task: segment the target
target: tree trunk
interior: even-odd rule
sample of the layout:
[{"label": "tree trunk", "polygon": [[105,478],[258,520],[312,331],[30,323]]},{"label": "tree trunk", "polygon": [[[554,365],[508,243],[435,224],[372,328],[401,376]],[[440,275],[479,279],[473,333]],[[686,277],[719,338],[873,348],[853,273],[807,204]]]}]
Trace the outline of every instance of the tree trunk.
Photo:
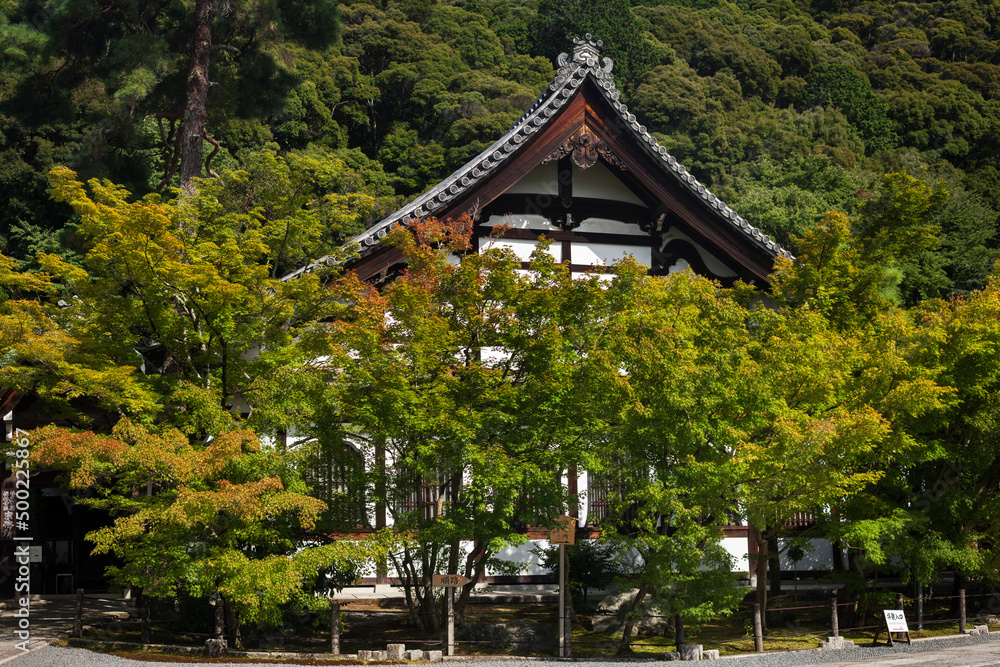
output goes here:
[{"label": "tree trunk", "polygon": [[756,601],[760,606],[763,618],[766,619],[767,587],[767,578],[768,542],[758,527],[752,526],[751,531],[758,550],[756,564]]},{"label": "tree trunk", "polygon": [[226,623],[228,630],[227,635],[229,639],[229,644],[232,648],[239,649],[243,648],[239,622],[232,603],[220,596],[219,603],[224,605]]},{"label": "tree trunk", "polygon": [[618,653],[620,655],[633,653],[630,647],[630,639],[634,627],[635,615],[641,607],[642,602],[646,596],[652,589],[652,584],[648,582],[642,584],[638,590],[631,606],[630,613],[627,615],[622,637],[619,644]]},{"label": "tree trunk", "polygon": [[192,179],[200,177],[202,173],[203,144],[207,114],[207,99],[209,87],[209,69],[211,45],[211,30],[214,16],[212,0],[195,0],[195,24],[192,62],[187,81],[186,101],[181,132],[181,156],[179,174],[181,188],[190,192]]},{"label": "tree trunk", "polygon": [[477,584],[485,578],[486,558],[486,547],[483,542],[476,540],[472,549],[466,557],[462,574],[470,579],[469,583],[463,586],[461,593],[455,603],[454,611],[458,620],[464,619],[464,611],[470,599],[472,592]]},{"label": "tree trunk", "polygon": [[770,591],[770,596],[776,596],[781,595],[781,577],[779,547],[777,537],[773,537],[768,540],[768,550],[771,555],[768,561],[768,568]]}]

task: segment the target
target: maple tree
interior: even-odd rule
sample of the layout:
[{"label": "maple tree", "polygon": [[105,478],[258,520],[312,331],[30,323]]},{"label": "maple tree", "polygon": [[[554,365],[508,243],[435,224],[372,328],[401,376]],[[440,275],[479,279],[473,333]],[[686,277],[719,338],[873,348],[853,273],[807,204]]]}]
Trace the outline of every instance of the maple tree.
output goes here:
[{"label": "maple tree", "polygon": [[3,303],[4,351],[14,360],[0,369],[4,385],[34,391],[85,430],[49,426],[35,431],[33,455],[39,464],[67,471],[68,487],[93,493],[80,502],[110,511],[115,523],[88,535],[98,553],[114,553],[123,564],[108,572],[117,584],[140,586],[146,596],[171,597],[181,589],[199,596],[219,591],[226,602],[230,635],[238,644],[241,626],[258,621],[274,622],[285,603],[321,604],[311,596],[327,570],[340,584],[379,550],[374,542],[333,542],[315,529],[325,503],[309,495],[300,467],[301,453],[275,448],[272,437],[262,446],[259,434],[273,436],[279,427],[251,407],[266,396],[267,379],[274,368],[311,353],[299,344],[343,307],[314,273],[286,283],[274,277],[274,265],[317,247],[332,217],[294,202],[271,201],[272,215],[245,205],[246,199],[234,197],[247,175],[231,172],[186,197],[165,201],[155,194],[133,201],[125,189],[106,182],[79,183],[71,171],[59,168],[52,173],[54,195],[76,208],[88,247],[82,268],[53,255],[40,255],[41,274],[25,274],[9,259],[0,264],[0,280],[19,297]]},{"label": "maple tree", "polygon": [[1000,311],[1000,286],[995,275],[981,291],[947,300],[928,300],[910,311],[923,336],[919,350],[924,366],[935,370],[939,382],[949,388],[950,396],[943,408],[914,422],[908,429],[916,444],[891,468],[878,487],[861,499],[865,506],[854,511],[895,518],[891,530],[884,530],[873,560],[879,564],[895,558],[895,567],[903,579],[926,585],[937,581],[942,568],[955,571],[954,588],[964,588],[967,580],[997,581],[997,485],[1000,475],[996,453],[998,364],[996,358],[1000,333],[997,324]]},{"label": "maple tree", "polygon": [[[663,614],[673,616],[682,622],[700,622],[731,611],[744,595],[738,588],[729,553],[722,547],[723,530],[735,508],[733,465],[729,464],[735,444],[732,392],[746,362],[746,310],[728,289],[720,291],[717,284],[686,271],[666,277],[646,277],[640,268],[623,264],[606,291],[618,306],[607,326],[606,383],[601,392],[601,409],[610,426],[600,443],[590,474],[606,482],[612,501],[608,515],[601,524],[601,540],[616,545],[621,553],[639,554],[636,569],[621,579],[637,590],[629,609],[634,615],[647,599]],[[628,616],[619,645],[619,653],[629,653],[634,617]]]},{"label": "maple tree", "polygon": [[[409,261],[405,272],[381,290],[348,276],[334,289],[348,306],[348,314],[332,324],[324,346],[314,347],[325,374],[286,369],[281,380],[286,392],[303,392],[302,404],[320,407],[302,418],[295,433],[322,435],[339,432],[339,441],[360,450],[370,466],[354,473],[346,494],[386,509],[397,546],[389,555],[389,563],[403,584],[412,616],[421,627],[436,629],[440,621],[439,595],[431,587],[431,575],[441,573],[469,576],[456,606],[459,614],[487,571],[514,573],[518,565],[498,558],[505,548],[525,543],[527,526],[548,526],[576,500],[567,497],[562,479],[572,464],[587,465],[589,443],[600,435],[605,423],[594,413],[591,369],[604,341],[600,332],[602,291],[596,276],[579,281],[541,249],[535,255],[532,276],[522,274],[520,260],[508,251],[468,253],[469,219],[448,222],[425,221],[394,231],[388,241],[401,248]],[[372,516],[360,517],[372,529]]]},{"label": "maple tree", "polygon": [[[789,431],[762,424],[760,433],[770,435],[760,456],[749,456],[746,511],[761,553],[775,561],[777,540],[793,532],[786,524],[799,512],[811,517],[814,534],[828,537],[838,548],[847,547],[853,566],[864,556],[879,565],[887,561],[886,543],[907,528],[907,511],[888,499],[895,494],[884,480],[920,461],[937,458],[940,452],[921,443],[917,437],[924,422],[952,404],[953,392],[932,353],[940,345],[941,329],[890,302],[895,283],[890,270],[896,260],[927,240],[930,230],[918,220],[902,219],[883,201],[860,222],[863,233],[851,234],[846,216],[828,212],[822,224],[799,240],[803,253],[794,261],[779,259],[774,276],[774,295],[795,337],[770,346],[773,369],[760,382],[772,388],[761,395],[776,398],[759,413]],[[914,236],[905,244],[893,244],[891,224],[909,226]],[[766,603],[764,555],[758,557],[758,602]],[[890,180],[914,186],[914,181],[898,174]],[[843,598],[858,592],[849,586]],[[793,543],[785,540],[781,552]],[[878,225],[879,213],[886,218]]]},{"label": "maple tree", "polygon": [[200,445],[179,429],[148,429],[122,418],[109,434],[78,432],[50,425],[34,431],[34,459],[41,465],[67,471],[68,488],[81,493],[79,503],[106,510],[117,517],[111,525],[93,531],[86,537],[95,544],[93,553],[113,553],[123,564],[108,569],[109,579],[118,586],[139,586],[144,596],[173,599],[180,592],[202,598],[218,591],[225,601],[230,638],[239,645],[242,625],[280,624],[282,608],[292,603],[314,611],[326,603],[313,592],[330,593],[325,577],[348,582],[360,566],[380,552],[375,542],[338,541],[302,549],[302,537],[311,534],[324,503],[309,496],[293,456],[263,449],[256,435],[241,428],[215,433],[206,445]]}]

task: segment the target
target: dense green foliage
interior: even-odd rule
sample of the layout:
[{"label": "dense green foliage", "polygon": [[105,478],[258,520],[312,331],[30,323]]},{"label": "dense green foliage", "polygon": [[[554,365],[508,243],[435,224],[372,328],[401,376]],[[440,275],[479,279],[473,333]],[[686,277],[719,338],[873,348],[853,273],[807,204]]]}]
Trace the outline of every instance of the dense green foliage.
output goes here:
[{"label": "dense green foliage", "polygon": [[[276,276],[338,248],[343,240],[442,178],[502,135],[553,77],[553,58],[584,31],[603,41],[625,102],[665,147],[733,207],[800,257],[794,268],[783,264],[774,295],[780,314],[755,315],[753,298],[700,282],[623,281],[606,375],[605,437],[595,459],[643,462],[661,484],[649,484],[644,472],[620,482],[645,509],[620,528],[620,544],[660,566],[640,575],[644,591],[696,619],[729,607],[727,558],[716,546],[720,526],[737,501],[719,491],[755,485],[741,500],[762,548],[781,537],[786,514],[838,508],[817,527],[876,564],[897,555],[904,574],[926,579],[948,565],[971,577],[996,574],[996,543],[998,282],[988,280],[997,255],[1000,195],[1000,0],[933,2],[725,0],[535,0],[236,1],[218,4],[213,15],[205,139],[217,143],[198,191],[181,196],[175,166],[194,35],[194,2],[0,0],[0,232],[3,351],[28,361],[3,366],[5,385],[30,389],[70,414],[85,399],[91,427],[131,453],[114,461],[130,489],[159,469],[155,492],[118,509],[165,527],[151,543],[129,524],[99,534],[101,548],[135,559],[118,574],[165,596],[175,592],[149,569],[164,545],[203,534],[216,507],[246,506],[195,555],[177,552],[175,568],[201,562],[186,583],[199,591],[219,586],[246,619],[273,614],[318,572],[343,558],[330,552],[288,570],[283,561],[304,529],[337,519],[335,497],[313,503],[291,457],[269,461],[229,409],[241,400],[255,407],[247,426],[259,433],[310,428],[317,443],[347,422],[396,444],[400,461],[431,452],[451,469],[497,463],[482,442],[513,458],[535,445],[519,431],[533,405],[477,359],[458,379],[438,368],[430,385],[420,385],[427,361],[485,345],[465,338],[474,321],[448,321],[449,303],[473,309],[481,295],[454,277],[472,276],[475,267],[352,299],[380,314],[412,307],[410,327],[449,333],[412,349],[414,377],[400,371],[392,334],[355,317],[354,346],[337,371],[400,386],[399,392],[353,396],[326,376],[303,388],[278,372],[334,353],[316,321],[331,322],[344,302],[330,303],[315,280],[278,284]],[[515,516],[483,517],[485,486],[458,498],[447,519],[393,555],[443,560],[455,572],[458,537],[477,525],[488,550],[516,540]],[[496,345],[536,352],[539,386],[601,358],[563,340],[570,328],[528,347],[525,337]],[[260,607],[237,571],[252,548],[286,585]],[[562,317],[615,293],[577,285],[550,265],[551,294],[568,299]],[[527,468],[542,491],[557,492],[541,472],[584,460],[584,454],[561,450]],[[483,390],[506,388],[503,418],[518,426],[497,442]],[[533,286],[511,283],[499,286],[521,323],[530,323]],[[197,475],[187,469],[212,456],[211,436],[233,461]],[[56,432],[50,454],[71,468],[77,441]],[[574,436],[555,407],[544,415],[553,443]],[[176,516],[175,500],[205,493],[205,512]],[[154,342],[140,365],[170,372],[137,378],[137,340]],[[636,293],[647,303],[685,304],[683,319],[664,306],[632,313]],[[414,407],[397,423],[380,400],[388,396]],[[365,478],[373,493],[400,480]],[[282,525],[260,528],[259,515],[282,516]],[[840,466],[822,465],[829,451],[844,451]],[[96,179],[86,190],[66,168]],[[765,491],[776,485],[788,491],[781,504]],[[146,450],[154,446],[173,458],[154,462]],[[453,270],[428,259],[430,277]],[[426,528],[427,517],[412,516],[414,531]],[[730,475],[706,478],[707,464]],[[356,522],[357,506],[338,519]],[[654,430],[665,449],[649,447]]]},{"label": "dense green foliage", "polygon": [[[349,174],[318,186],[319,194],[365,194],[377,200],[358,220],[370,225],[406,198],[424,190],[499,137],[551,79],[555,55],[571,48],[570,37],[591,31],[616,63],[615,77],[630,107],[671,152],[731,205],[795,252],[795,240],[831,209],[853,216],[868,198],[884,196],[882,173],[906,173],[948,196],[934,214],[941,232],[935,244],[903,267],[899,296],[907,301],[982,287],[997,246],[995,231],[1000,198],[1000,4],[994,1],[861,3],[683,0],[627,2],[471,0],[357,1],[336,5],[328,0],[281,3],[247,0],[218,7],[214,18],[206,133],[221,143],[213,168],[245,166],[251,154],[308,155],[341,160]],[[39,250],[76,258],[82,246],[71,210],[49,198],[45,173],[55,164],[120,183],[139,196],[169,184],[172,132],[184,102],[192,39],[192,6],[179,0],[146,4],[117,0],[104,7],[47,0],[5,0],[0,6],[3,64],[0,68],[0,251],[31,263]]]}]

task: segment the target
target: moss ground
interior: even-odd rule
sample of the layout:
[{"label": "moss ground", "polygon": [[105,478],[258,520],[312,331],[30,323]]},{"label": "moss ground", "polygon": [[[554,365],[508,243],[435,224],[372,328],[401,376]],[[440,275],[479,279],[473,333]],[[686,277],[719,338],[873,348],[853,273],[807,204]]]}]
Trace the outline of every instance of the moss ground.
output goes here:
[{"label": "moss ground", "polygon": [[[375,606],[370,609],[355,609],[348,617],[341,636],[342,653],[354,653],[362,649],[383,649],[387,643],[405,643],[410,648],[442,649],[443,632],[418,628],[403,610]],[[769,611],[769,626],[765,632],[764,651],[815,649],[829,634],[829,606],[824,598],[816,598],[783,596],[776,601],[790,611]],[[747,608],[733,614],[685,628],[685,640],[728,655],[753,652],[752,616]],[[328,647],[328,619],[307,619],[293,627],[274,629],[246,642],[246,649],[323,653]],[[556,628],[556,604],[526,604],[469,605],[464,623],[528,620]],[[617,654],[621,634],[593,632],[591,622],[593,604],[578,611],[573,627],[573,655],[579,657],[609,657]],[[946,601],[931,601],[925,607],[925,629],[917,632],[912,610],[907,609],[912,638],[958,634],[958,624]],[[458,653],[466,654],[556,655],[556,646],[518,647],[512,650],[489,645],[463,642],[459,633]],[[153,624],[152,643],[197,646],[203,645],[205,635],[176,633],[176,623]],[[650,655],[676,650],[673,636],[637,636],[632,638],[631,649],[637,655]],[[854,625],[871,626],[845,630],[840,634],[860,645],[871,644],[875,634],[877,617],[871,611],[865,618],[854,621]],[[124,622],[112,638],[104,631],[104,639],[119,642],[139,642],[138,625]],[[99,628],[90,638],[102,638]],[[886,641],[884,632],[879,641]]]}]

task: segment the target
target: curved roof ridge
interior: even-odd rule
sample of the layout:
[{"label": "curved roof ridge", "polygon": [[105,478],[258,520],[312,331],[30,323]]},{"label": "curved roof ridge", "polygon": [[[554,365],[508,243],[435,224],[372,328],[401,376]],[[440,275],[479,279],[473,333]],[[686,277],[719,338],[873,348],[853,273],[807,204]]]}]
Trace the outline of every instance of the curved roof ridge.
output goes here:
[{"label": "curved roof ridge", "polygon": [[[574,38],[573,54],[561,53],[557,61],[559,67],[553,80],[506,133],[490,146],[433,187],[352,239],[348,244],[356,244],[362,256],[375,248],[393,227],[433,214],[436,210],[491,174],[531,136],[545,126],[550,118],[565,105],[588,77],[592,78],[621,120],[647,152],[692,193],[710,207],[716,217],[738,230],[769,253],[793,258],[790,253],[739,215],[701,183],[662,146],[656,140],[620,100],[620,94],[612,77],[613,62],[610,57],[599,58],[603,41],[594,41],[589,33],[583,38]],[[335,260],[326,256],[285,276],[282,280],[293,278],[321,266],[334,264]]]}]

